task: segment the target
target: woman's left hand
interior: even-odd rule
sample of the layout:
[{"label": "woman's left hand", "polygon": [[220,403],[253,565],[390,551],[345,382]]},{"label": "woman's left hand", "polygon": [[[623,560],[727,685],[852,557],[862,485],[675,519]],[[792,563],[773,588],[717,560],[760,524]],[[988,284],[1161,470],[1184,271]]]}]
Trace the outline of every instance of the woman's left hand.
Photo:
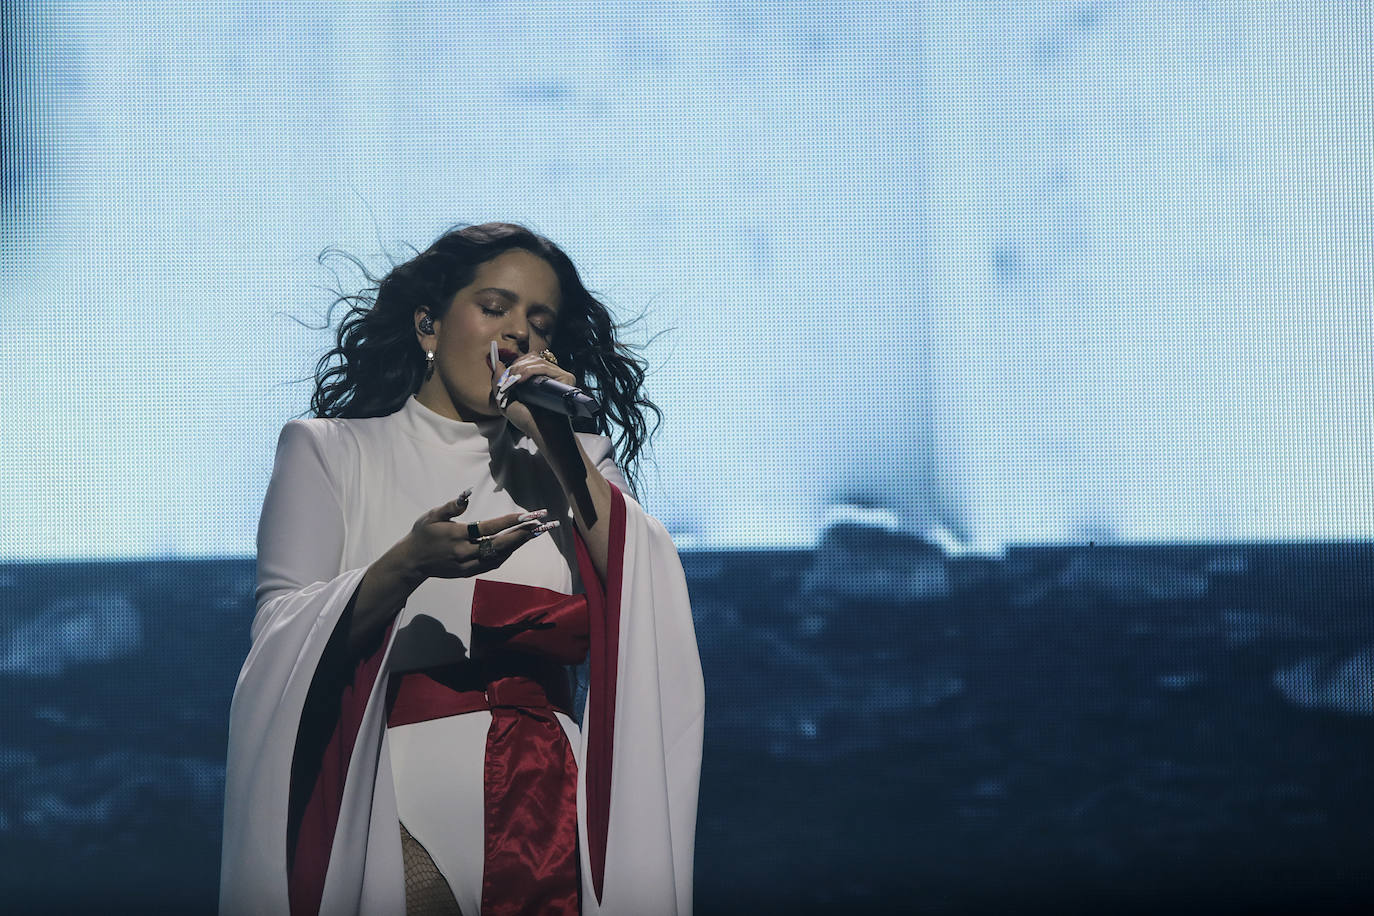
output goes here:
[{"label": "woman's left hand", "polygon": [[545,376],[571,386],[577,385],[575,375],[534,353],[519,355],[508,365],[502,362],[499,353],[494,360],[492,380],[492,395],[498,408],[510,423],[537,443],[541,443],[552,422],[568,426],[568,418],[537,408],[533,410],[512,396],[513,389],[539,376]]}]

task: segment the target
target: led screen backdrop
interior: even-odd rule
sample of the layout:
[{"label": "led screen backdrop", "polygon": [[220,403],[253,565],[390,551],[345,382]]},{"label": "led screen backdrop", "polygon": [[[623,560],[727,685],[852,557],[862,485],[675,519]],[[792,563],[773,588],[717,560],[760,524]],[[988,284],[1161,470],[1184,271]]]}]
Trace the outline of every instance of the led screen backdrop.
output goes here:
[{"label": "led screen backdrop", "polygon": [[[1273,837],[1294,829],[1309,848],[1356,849],[1356,813],[1374,811],[1354,763],[1371,747],[1374,669],[1367,545],[1374,532],[1374,246],[1369,7],[1345,2],[588,3],[0,3],[4,50],[0,236],[0,667],[11,737],[0,737],[0,841],[9,852],[80,849],[84,868],[115,882],[140,860],[152,885],[167,875],[136,854],[152,834],[181,837],[170,900],[213,900],[224,721],[251,614],[253,537],[279,426],[306,411],[329,303],[361,278],[320,252],[336,246],[381,271],[456,222],[520,221],[560,243],[646,349],[650,393],[666,414],[640,494],[684,548],[711,695],[698,869],[706,911],[753,899],[876,907],[897,889],[926,887],[932,909],[996,898],[985,867],[1058,835],[1050,861],[1102,889],[1142,859],[1184,861],[1218,836]],[[1298,774],[1253,748],[1321,748]],[[1161,825],[1118,847],[1103,838],[1144,811]],[[4,878],[30,895],[55,873],[37,865]],[[1236,863],[1290,862],[1278,838]],[[1143,735],[1178,727],[1172,751],[1151,750]],[[859,839],[832,836],[836,822],[864,824]]]},{"label": "led screen backdrop", "polygon": [[[1358,4],[794,4],[768,12],[751,4],[19,4],[7,4],[5,227],[2,286],[6,417],[2,551],[21,559],[249,555],[276,428],[308,403],[302,378],[324,341],[289,319],[318,320],[333,280],[313,258],[334,245],[379,264],[458,221],[523,220],[560,242],[626,318],[646,311],[653,393],[667,413],[650,502],[685,544],[724,546],[812,543],[829,504],[857,499],[981,549],[1020,543],[1370,537],[1371,432],[1369,14]],[[75,512],[97,524],[61,524]]]}]

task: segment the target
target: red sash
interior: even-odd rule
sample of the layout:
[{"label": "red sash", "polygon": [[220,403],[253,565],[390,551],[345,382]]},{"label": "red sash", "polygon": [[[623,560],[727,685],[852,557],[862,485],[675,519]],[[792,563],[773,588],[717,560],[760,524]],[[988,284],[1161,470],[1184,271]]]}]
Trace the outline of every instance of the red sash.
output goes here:
[{"label": "red sash", "polygon": [[533,587],[479,580],[473,593],[473,661],[392,678],[388,726],[399,726],[488,708],[492,717],[486,740],[484,792],[485,842],[481,912],[486,916],[546,913],[574,916],[580,912],[580,876],[577,822],[577,768],[573,751],[553,711],[569,712],[570,700],[565,663],[577,663],[587,655],[587,598]]},{"label": "red sash", "polygon": [[[575,538],[579,570],[586,594],[577,597],[525,586],[479,580],[475,584],[473,611],[474,654],[485,648],[494,653],[478,668],[486,682],[462,686],[428,678],[405,690],[420,692],[401,709],[430,708],[431,703],[460,712],[489,708],[494,718],[488,734],[486,782],[509,787],[486,795],[486,873],[507,888],[487,911],[489,893],[499,892],[484,876],[483,912],[518,912],[522,907],[531,862],[562,862],[567,774],[572,773],[573,876],[576,881],[576,762],[552,710],[568,707],[555,682],[533,670],[497,672],[495,657],[508,666],[518,654],[542,655],[548,661],[572,664],[586,656],[590,637],[590,688],[585,719],[588,854],[595,896],[600,900],[604,876],[609,816],[626,513],[623,494],[612,484],[609,562],[604,586],[580,537]],[[390,627],[366,658],[350,659],[343,644],[347,627],[339,627],[326,650],[306,701],[292,765],[286,863],[292,916],[319,912],[348,767],[367,701],[380,670],[382,650],[390,636]],[[536,780],[559,811],[551,829],[547,811],[530,821],[531,810],[520,808],[517,787],[528,776],[526,764],[544,774]],[[524,845],[532,838],[557,852],[528,854]],[[511,756],[509,749],[534,740],[541,750]],[[583,623],[555,635],[559,620],[570,625],[580,612]],[[474,690],[482,693],[484,706],[475,705]],[[494,819],[502,838],[493,842]],[[564,866],[549,864],[552,871],[565,874]],[[500,762],[493,768],[493,742]],[[556,842],[543,839],[552,828]],[[400,686],[392,700],[401,703]]]}]

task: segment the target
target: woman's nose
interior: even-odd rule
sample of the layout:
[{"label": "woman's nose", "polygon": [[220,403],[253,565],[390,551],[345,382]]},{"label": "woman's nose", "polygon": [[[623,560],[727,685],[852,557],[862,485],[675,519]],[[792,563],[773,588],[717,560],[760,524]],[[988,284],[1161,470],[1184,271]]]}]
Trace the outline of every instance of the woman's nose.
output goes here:
[{"label": "woman's nose", "polygon": [[518,343],[521,347],[522,353],[527,347],[530,333],[529,330],[528,322],[522,318],[516,318],[511,320],[510,324],[505,331],[505,336],[509,339]]}]

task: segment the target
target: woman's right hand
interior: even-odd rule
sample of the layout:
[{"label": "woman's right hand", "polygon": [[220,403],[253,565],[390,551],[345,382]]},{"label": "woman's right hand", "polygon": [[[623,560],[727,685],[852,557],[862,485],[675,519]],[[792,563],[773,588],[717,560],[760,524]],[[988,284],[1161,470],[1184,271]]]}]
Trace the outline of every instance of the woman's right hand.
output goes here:
[{"label": "woman's right hand", "polygon": [[373,563],[364,574],[354,598],[352,614],[348,629],[348,642],[353,654],[366,653],[419,586],[429,577],[450,578],[468,577],[500,566],[520,545],[560,524],[557,520],[545,522],[546,510],[504,515],[478,522],[479,536],[490,539],[486,550],[469,537],[468,524],[451,521],[466,511],[470,490],[456,499],[428,511],[418,518],[410,531]]},{"label": "woman's right hand", "polygon": [[479,539],[490,541],[487,547],[470,537],[470,523],[452,521],[466,511],[470,491],[466,491],[456,499],[427,511],[417,519],[408,535],[403,540],[402,551],[406,564],[418,578],[453,578],[468,577],[499,567],[519,546],[560,524],[557,520],[546,521],[547,509],[503,515],[477,522]]}]

